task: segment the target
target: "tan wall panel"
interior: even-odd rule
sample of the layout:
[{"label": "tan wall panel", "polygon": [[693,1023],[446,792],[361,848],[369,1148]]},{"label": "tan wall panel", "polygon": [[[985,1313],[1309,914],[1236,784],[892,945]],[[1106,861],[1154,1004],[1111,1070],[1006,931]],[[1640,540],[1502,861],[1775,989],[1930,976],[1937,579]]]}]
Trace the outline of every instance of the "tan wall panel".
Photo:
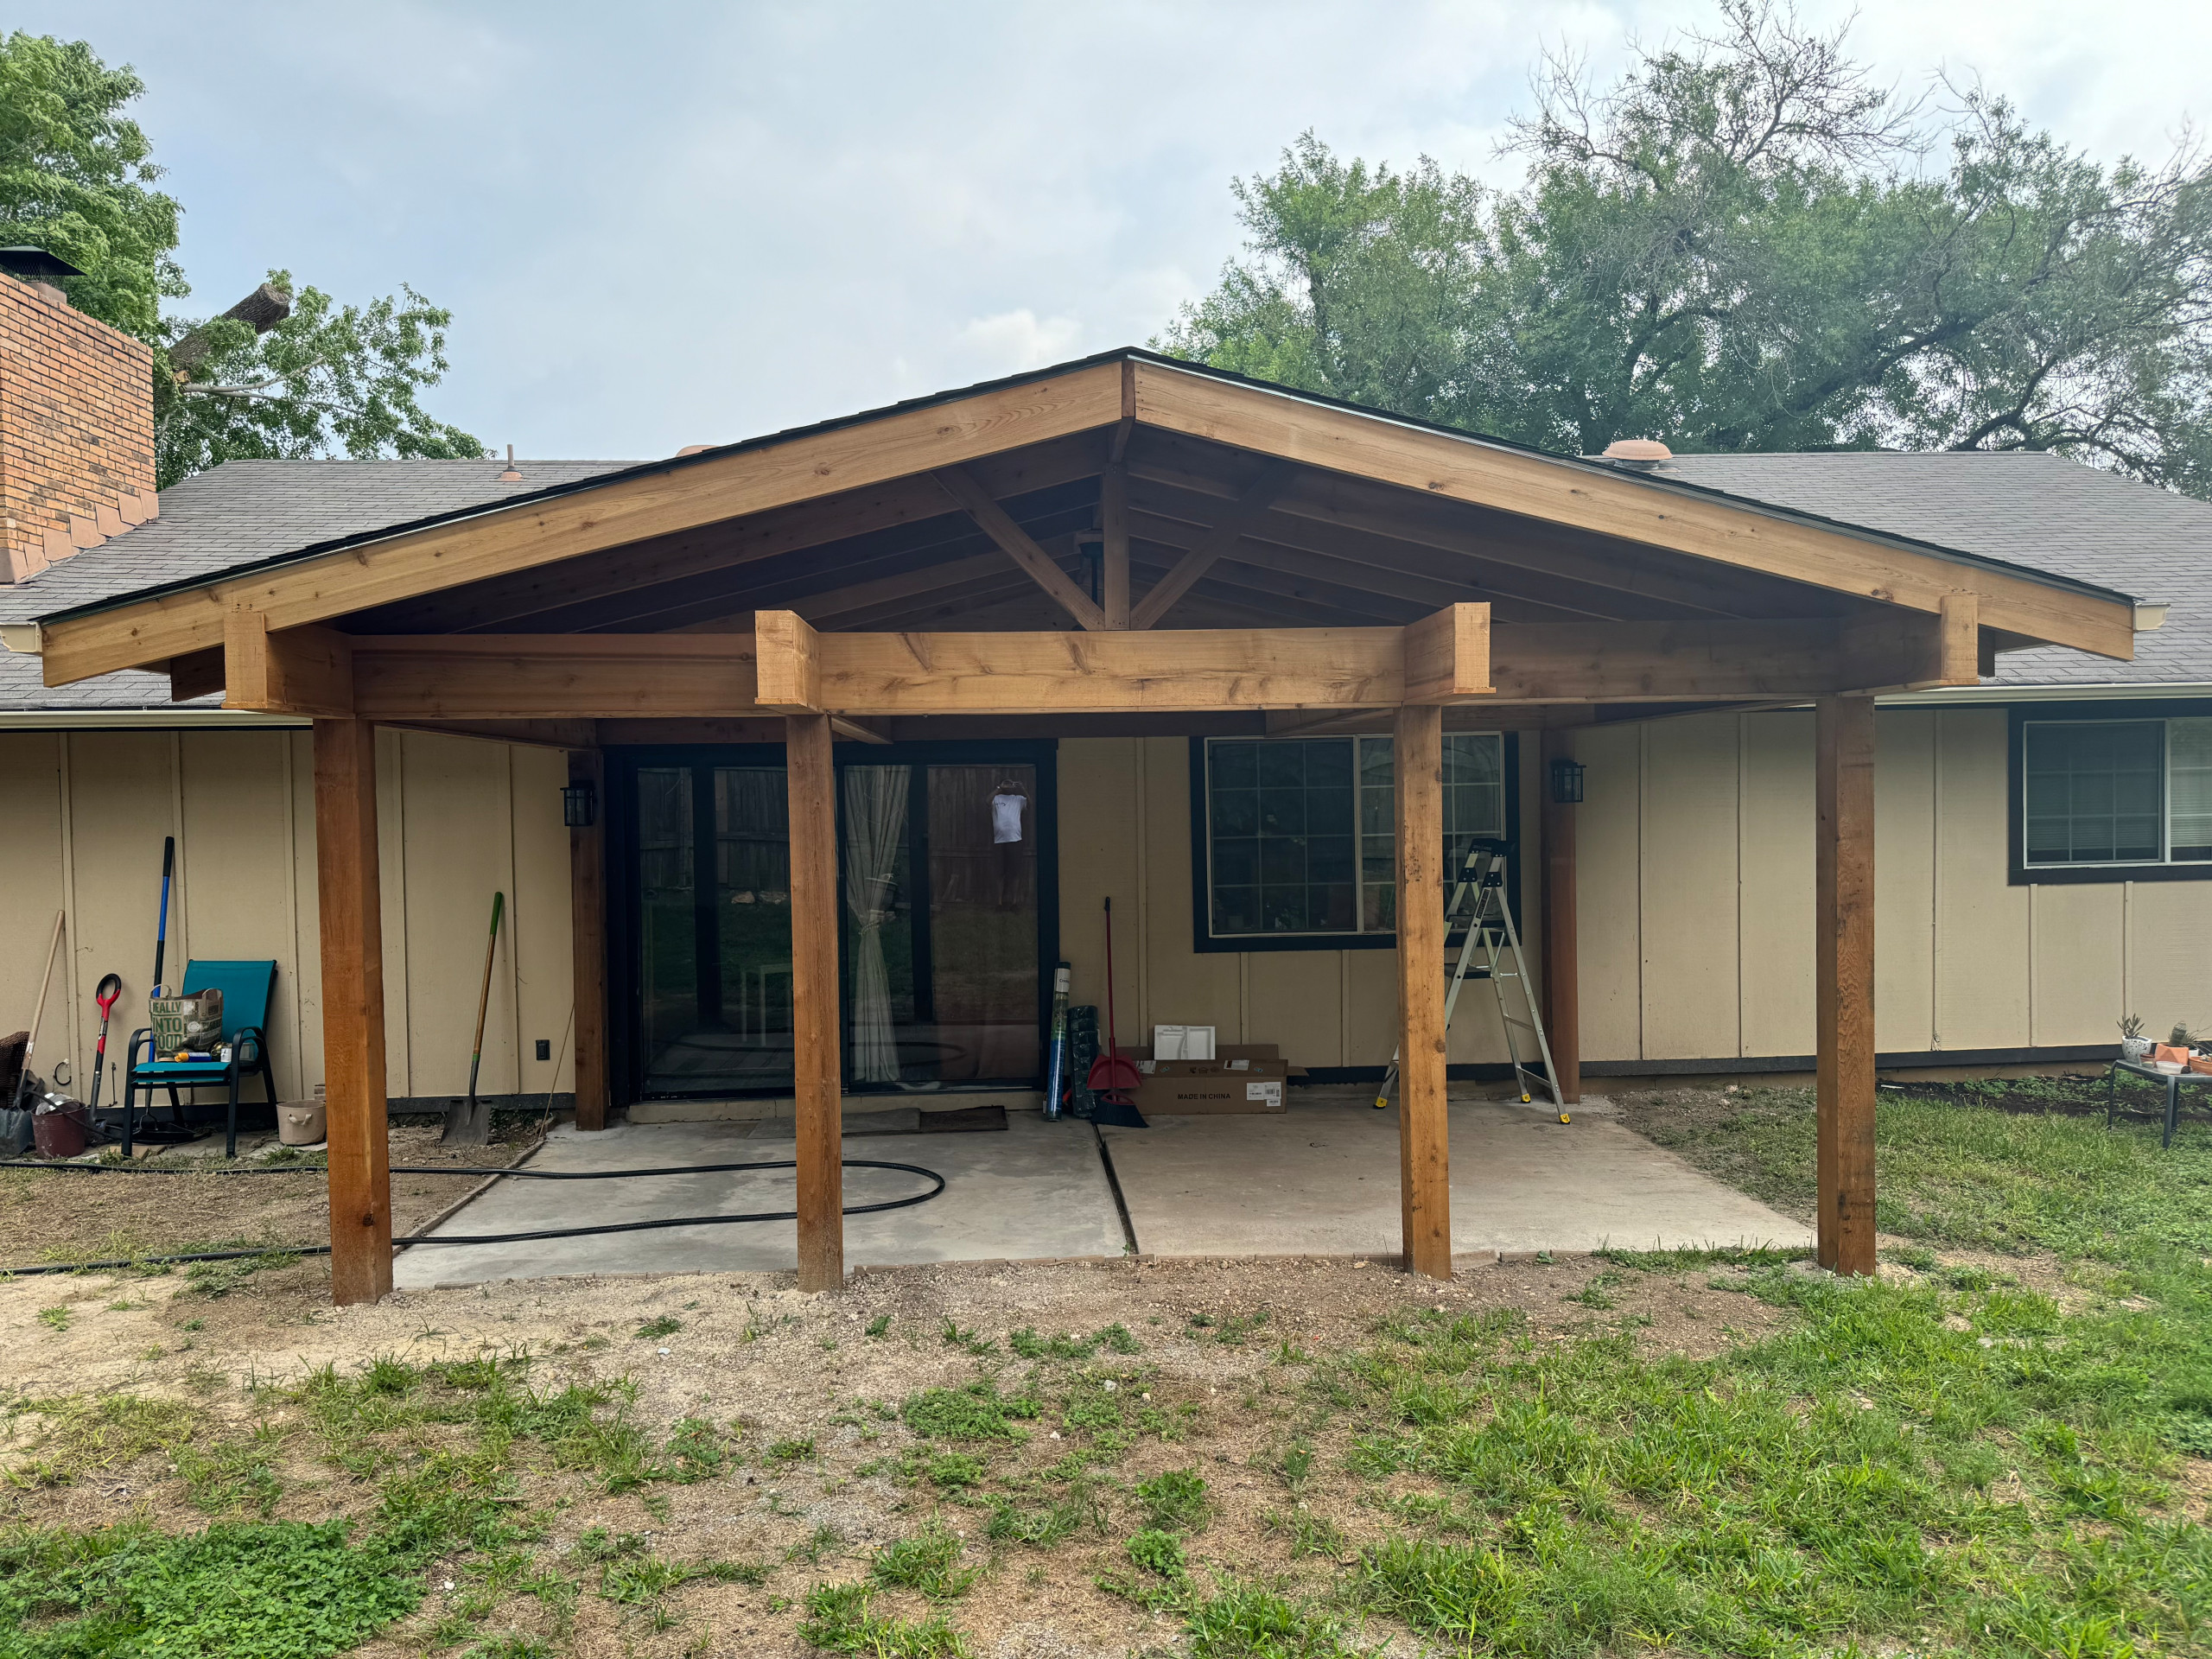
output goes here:
[{"label": "tan wall panel", "polygon": [[[55,733],[0,733],[0,938],[8,944],[0,952],[0,1036],[30,1027],[52,941],[56,912],[68,907],[63,853],[63,737]],[[90,1042],[79,1045],[73,1027],[68,940],[65,937],[63,955],[55,960],[53,983],[32,1064],[44,1076],[55,1056],[70,1054],[73,1071],[89,1088]]]},{"label": "tan wall panel", "polygon": [[1742,792],[1739,804],[1742,1052],[1751,1056],[1805,1055],[1815,1050],[1815,817],[1813,717],[1809,712],[1785,711],[1742,716]]},{"label": "tan wall panel", "polygon": [[[176,819],[175,734],[167,732],[79,732],[67,737],[74,892],[69,931],[79,996],[87,1000],[79,1013],[79,1067],[87,1065],[99,1018],[88,1001],[104,973],[116,971],[124,982],[111,1024],[109,1055],[119,1065],[130,1033],[144,1026],[160,899],[162,838],[180,832]],[[191,950],[188,903],[178,903],[174,884],[164,977],[175,989]],[[177,859],[179,872],[189,871],[191,849],[180,839]],[[90,1071],[79,1070],[88,1090]]]},{"label": "tan wall panel", "polygon": [[[413,1026],[407,1015],[410,1004],[410,952],[407,840],[409,779],[406,754],[407,733],[381,728],[376,732],[378,832],[388,1096],[403,1097],[413,1093]],[[479,823],[473,833],[480,840],[496,832],[490,823]],[[436,810],[435,799],[426,803],[426,810]]]},{"label": "tan wall panel", "polygon": [[1215,1025],[1222,1042],[1243,1041],[1244,998],[1242,954],[1194,951],[1188,739],[1169,737],[1143,739],[1147,888],[1146,1022],[1136,1040],[1150,1042],[1150,1025],[1163,1023]]},{"label": "tan wall panel", "polygon": [[1103,900],[1114,899],[1118,1039],[1125,1045],[1149,1041],[1141,1013],[1142,942],[1139,935],[1147,899],[1141,880],[1141,739],[1110,738],[1066,741],[1058,749],[1057,780],[1059,831],[1060,953],[1071,965],[1071,1001],[1099,1007],[1103,1046],[1107,1008]]},{"label": "tan wall panel", "polygon": [[1304,950],[1248,953],[1248,1042],[1277,1044],[1286,1060],[1309,1066],[1337,1066],[1343,1051],[1344,982],[1341,951]]},{"label": "tan wall panel", "polygon": [[1578,908],[1577,921],[1582,1043],[1586,1060],[1643,1058],[1640,996],[1640,943],[1639,852],[1642,785],[1642,738],[1638,728],[1588,728],[1576,734],[1576,753],[1586,767],[1585,801],[1574,810],[1577,816]]},{"label": "tan wall panel", "polygon": [[[2212,1034],[2212,882],[2133,882],[2126,890],[2126,1011],[2141,1014],[2148,1033],[2163,1039],[2178,1021],[2196,1033]],[[2102,1035],[2085,1040],[2107,1040]]]},{"label": "tan wall panel", "polygon": [[[568,781],[567,756],[562,751],[516,746],[504,748],[511,781],[514,891],[510,893],[512,947],[507,956],[515,973],[516,1042],[522,1090],[528,1095],[573,1088],[570,1058],[574,1045],[564,1035],[571,1014],[573,976],[569,834],[563,822],[560,792]],[[479,741],[477,747],[487,763],[500,760],[502,746]],[[550,1043],[552,1058],[542,1062],[534,1058],[538,1039]]]},{"label": "tan wall panel", "polygon": [[2032,1043],[2030,1016],[2030,888],[2008,885],[2007,715],[2004,709],[1942,709],[1936,717],[1934,999],[1933,1045],[1947,1050],[2021,1047]]},{"label": "tan wall panel", "polygon": [[1692,1058],[1738,1053],[1739,1047],[1738,904],[1736,825],[1739,764],[1737,716],[1715,715],[1653,721],[1645,728],[1641,906],[1644,1058]]},{"label": "tan wall panel", "polygon": [[[466,1091],[493,894],[503,891],[514,900],[509,772],[497,750],[470,739],[410,732],[401,734],[404,785],[404,901],[407,983],[404,1006],[387,986],[387,1015],[404,1006],[410,1058],[405,1093],[417,1096],[457,1095]],[[493,977],[479,1089],[483,1095],[516,1090],[514,931],[503,924]]]},{"label": "tan wall panel", "polygon": [[2126,890],[2122,883],[2088,885],[2045,885],[2031,887],[2033,943],[2032,1044],[2037,1046],[2117,1042],[2115,1023],[2124,1012],[2122,989]]},{"label": "tan wall panel", "polygon": [[1392,951],[1370,949],[1341,952],[1344,1025],[1342,1035],[1342,1064],[1355,1066],[1387,1066],[1396,1046],[1399,1007],[1395,956]]},{"label": "tan wall panel", "polygon": [[297,1043],[297,941],[289,863],[291,850],[285,733],[275,730],[236,732],[188,730],[180,734],[185,848],[188,848],[193,877],[188,892],[188,927],[195,956],[207,959],[275,959],[278,966],[266,1026],[280,1098],[298,1098],[302,1092]]},{"label": "tan wall panel", "polygon": [[296,1022],[293,1047],[299,1057],[299,1086],[303,1098],[325,1081],[322,1055],[319,898],[315,813],[312,734],[296,730],[285,734],[289,747],[291,837],[294,852],[292,876],[296,937]]},{"label": "tan wall panel", "polygon": [[1880,1052],[1922,1052],[1933,1042],[1936,710],[1890,710],[1878,714],[1876,738],[1875,830],[1876,906],[1876,1043]]}]

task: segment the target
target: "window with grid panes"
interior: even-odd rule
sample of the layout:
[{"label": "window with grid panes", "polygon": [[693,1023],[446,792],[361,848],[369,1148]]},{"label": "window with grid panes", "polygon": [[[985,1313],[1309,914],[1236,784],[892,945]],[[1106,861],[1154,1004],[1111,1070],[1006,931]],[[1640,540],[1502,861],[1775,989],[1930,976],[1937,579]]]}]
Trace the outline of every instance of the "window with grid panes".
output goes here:
[{"label": "window with grid panes", "polygon": [[[1388,935],[1395,930],[1393,743],[1387,735],[1335,738],[1207,740],[1205,754],[1205,870],[1209,931],[1214,938]],[[1503,738],[1498,734],[1447,734],[1444,739],[1443,800],[1446,868],[1455,871],[1475,837],[1504,838],[1507,829]]]},{"label": "window with grid panes", "polygon": [[2021,766],[2023,862],[2029,868],[2212,861],[2212,716],[2184,716],[2163,719],[2029,721],[2022,727]]}]

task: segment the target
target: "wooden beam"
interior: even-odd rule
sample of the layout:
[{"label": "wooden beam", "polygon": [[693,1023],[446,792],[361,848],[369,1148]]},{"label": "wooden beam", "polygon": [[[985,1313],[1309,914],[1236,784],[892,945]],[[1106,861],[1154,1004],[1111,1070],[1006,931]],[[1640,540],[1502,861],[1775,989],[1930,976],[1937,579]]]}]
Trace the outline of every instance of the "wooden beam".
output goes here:
[{"label": "wooden beam", "polygon": [[1406,705],[1396,712],[1393,742],[1396,848],[1396,952],[1400,998],[1399,1133],[1404,1266],[1411,1273],[1448,1281],[1452,1274],[1445,1021],[1446,947],[1444,925],[1441,709],[1434,705]]},{"label": "wooden beam", "polygon": [[[841,713],[901,715],[1394,706],[1405,697],[1404,631],[1397,628],[1300,628],[1059,633],[1024,632],[868,634],[823,633],[815,637],[817,706]],[[769,684],[769,652],[762,645],[762,685]],[[1454,671],[1465,679],[1479,678],[1478,666]]]},{"label": "wooden beam", "polygon": [[758,709],[753,636],[747,634],[354,636],[353,645],[355,708],[362,717],[390,721],[575,719],[631,716],[712,718],[746,715]]},{"label": "wooden beam", "polygon": [[598,742],[602,747],[664,744],[696,746],[729,744],[762,744],[783,742],[785,733],[782,719],[766,715],[757,718],[700,719],[618,718],[594,721]]},{"label": "wooden beam", "polygon": [[1103,537],[1101,582],[1101,607],[1108,629],[1127,629],[1132,625],[1129,565],[1130,521],[1128,467],[1117,456],[1101,475],[1100,524]]},{"label": "wooden beam", "polygon": [[842,1096],[839,983],[836,820],[831,734],[828,716],[805,713],[787,717],[785,733],[790,850],[795,1104],[798,1172],[798,1287],[804,1292],[838,1289],[843,1279],[841,1122]]},{"label": "wooden beam", "polygon": [[1551,784],[1554,762],[1573,760],[1573,741],[1564,731],[1547,730],[1541,734],[1538,787],[1541,790],[1540,819],[1546,1036],[1561,1102],[1570,1105],[1580,1103],[1579,918],[1575,805],[1558,804]]},{"label": "wooden beam", "polygon": [[45,683],[59,685],[116,669],[160,662],[220,642],[225,614],[239,605],[266,613],[272,629],[296,626],[696,527],[836,494],[1111,424],[1122,416],[1122,364],[1110,362],[660,466],[643,474],[540,499],[528,499],[444,524],[42,625]]},{"label": "wooden beam", "polygon": [[562,719],[513,720],[499,721],[383,720],[378,724],[391,729],[419,731],[442,735],[467,737],[486,741],[567,751],[593,748],[600,745],[593,720],[578,717]]},{"label": "wooden beam", "polygon": [[612,804],[606,799],[606,772],[603,752],[592,747],[572,753],[568,760],[569,785],[590,786],[598,809],[591,826],[570,828],[572,976],[575,1034],[573,1077],[575,1128],[582,1132],[604,1130],[609,1107],[608,1033],[605,825]]},{"label": "wooden beam", "polygon": [[815,712],[824,709],[818,638],[813,627],[794,613],[785,611],[756,612],[753,639],[758,664],[757,702],[763,709],[790,714]]},{"label": "wooden beam", "polygon": [[1876,1271],[1874,975],[1875,971],[1874,811],[1875,715],[1871,697],[1825,696],[1816,702],[1816,1147],[1818,1184],[1817,1247],[1821,1264],[1840,1274],[1872,1274]]},{"label": "wooden beam", "polygon": [[323,1049],[328,1142],[327,1171],[334,1300],[341,1306],[378,1300],[393,1287],[374,727],[364,720],[317,719],[312,733]]},{"label": "wooden beam", "polygon": [[225,659],[222,647],[215,646],[172,658],[167,666],[171,683],[170,696],[172,702],[182,703],[225,690]]},{"label": "wooden beam", "polygon": [[874,746],[884,746],[893,741],[884,728],[887,722],[883,721],[871,722],[850,716],[834,715],[830,721],[832,732],[836,737]]},{"label": "wooden beam", "polygon": [[1490,613],[1487,605],[1459,602],[1408,626],[1404,628],[1405,701],[1409,703],[1452,703],[1492,693],[1490,679]]},{"label": "wooden beam", "polygon": [[1884,692],[1979,684],[1980,674],[1979,596],[1970,591],[1945,594],[1938,615],[1885,607],[1846,619],[1839,636],[1841,658],[1836,674],[1839,690]]},{"label": "wooden beam", "polygon": [[2133,607],[2125,600],[2108,599],[1690,491],[1673,489],[1607,466],[1565,461],[1387,421],[1154,363],[1135,364],[1136,413],[1141,423],[1418,492],[1426,499],[1463,501],[1685,554],[1728,566],[1936,614],[1945,593],[1968,588],[1980,595],[1982,622],[2124,661],[2133,657]]},{"label": "wooden beam", "polygon": [[1237,543],[1246,524],[1264,511],[1298,479],[1298,467],[1291,462],[1278,461],[1263,468],[1197,546],[1190,550],[1166,575],[1155,584],[1132,609],[1130,626],[1147,630],[1160,621],[1213,563]]},{"label": "wooden beam", "polygon": [[1005,511],[975,477],[961,467],[938,468],[936,480],[988,537],[1084,629],[1096,631],[1108,626],[1104,613]]},{"label": "wooden beam", "polygon": [[314,626],[270,631],[265,613],[236,609],[226,617],[223,648],[226,708],[315,717],[346,719],[355,713],[351,639],[333,629]]}]

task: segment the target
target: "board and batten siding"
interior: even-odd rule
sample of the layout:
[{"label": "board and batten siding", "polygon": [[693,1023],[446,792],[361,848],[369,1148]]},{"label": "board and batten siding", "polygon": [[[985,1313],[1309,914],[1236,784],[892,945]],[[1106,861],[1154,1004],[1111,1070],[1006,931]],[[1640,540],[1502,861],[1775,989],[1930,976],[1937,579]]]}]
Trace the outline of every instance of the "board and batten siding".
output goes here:
[{"label": "board and batten siding", "polygon": [[[1576,731],[1573,747],[1586,769],[1578,825],[1581,1015],[1586,1062],[1675,1062],[1805,1056],[1815,1047],[1813,719],[1809,710],[1707,715]],[[1891,1054],[2043,1048],[2116,1042],[2120,1014],[2138,1011],[2152,1029],[2212,1023],[2212,881],[2013,886],[2007,881],[2007,711],[1987,708],[1883,709],[1877,719],[1877,1044]],[[1203,953],[1193,950],[1188,747],[1181,738],[1074,740],[1060,744],[1062,954],[1073,965],[1073,1000],[1105,1006],[1102,899],[1113,896],[1122,1041],[1143,1043],[1156,1022],[1214,1024],[1224,1043],[1276,1043],[1287,1059],[1311,1067],[1377,1067],[1388,1062],[1395,1041],[1395,993],[1389,953],[1373,950]],[[1541,976],[1535,743],[1522,742],[1520,772],[1524,872],[1520,912],[1532,971]],[[1450,1041],[1453,1063],[1503,1060],[1493,1001],[1471,985]]]},{"label": "board and batten siding", "polygon": [[[1060,953],[1071,965],[1072,1001],[1107,1009],[1103,900],[1112,897],[1120,1041],[1126,1045],[1148,1044],[1155,1023],[1213,1024],[1223,1045],[1275,1043],[1287,1059],[1312,1068],[1381,1067],[1395,1048],[1397,999],[1392,952],[1376,949],[1201,952],[1194,950],[1189,739],[1154,737],[1067,740],[1058,744],[1057,767],[1060,835]],[[1449,1054],[1453,1063],[1502,1062],[1506,1053],[1493,1000],[1471,983],[1452,1031]],[[1521,744],[1519,785],[1523,846],[1534,847],[1537,812],[1535,743]],[[1534,866],[1523,886],[1522,926],[1541,931]],[[1529,965],[1541,976],[1535,945],[1529,944]]]},{"label": "board and batten siding", "polygon": [[[322,1080],[311,739],[303,729],[0,731],[0,1027],[3,1032],[29,1025],[56,907],[67,910],[67,937],[35,1061],[43,1074],[65,1053],[73,1060],[73,1094],[86,1096],[99,1020],[92,991],[109,970],[125,981],[110,1026],[110,1065],[144,1020],[164,836],[178,840],[166,970],[174,980],[191,957],[276,959],[270,1033],[279,1095],[303,1098]],[[393,1097],[455,1096],[465,1090],[493,892],[508,897],[493,980],[480,1090],[491,1096],[567,1090],[571,961],[568,836],[559,804],[567,766],[560,752],[390,729],[377,734],[389,1087]],[[553,1060],[534,1059],[538,1039],[552,1044]]]}]

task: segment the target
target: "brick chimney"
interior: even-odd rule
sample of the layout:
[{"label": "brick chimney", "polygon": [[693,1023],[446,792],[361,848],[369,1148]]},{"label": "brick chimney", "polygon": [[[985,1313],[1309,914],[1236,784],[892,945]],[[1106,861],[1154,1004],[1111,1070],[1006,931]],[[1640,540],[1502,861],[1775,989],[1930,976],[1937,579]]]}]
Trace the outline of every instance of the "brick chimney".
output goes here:
[{"label": "brick chimney", "polygon": [[157,514],[150,347],[70,307],[56,286],[0,274],[0,581],[19,582],[60,559],[95,545]]}]

